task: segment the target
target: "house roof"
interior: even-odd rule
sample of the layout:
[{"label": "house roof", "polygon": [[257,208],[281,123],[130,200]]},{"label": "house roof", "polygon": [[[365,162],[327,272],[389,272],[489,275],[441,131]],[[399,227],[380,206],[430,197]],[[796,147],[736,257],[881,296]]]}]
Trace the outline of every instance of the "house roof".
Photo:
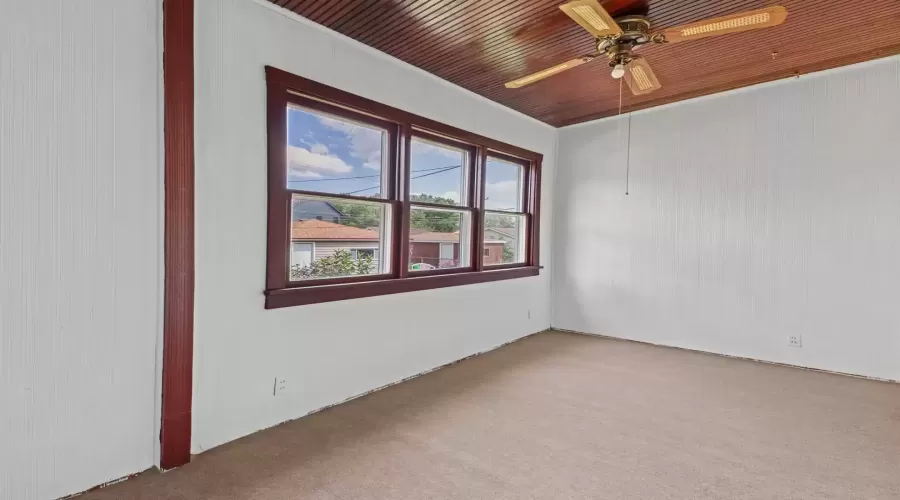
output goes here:
[{"label": "house roof", "polygon": [[492,227],[490,228],[486,228],[486,231],[493,231],[502,235],[515,239],[516,237],[514,228],[500,228]]},{"label": "house roof", "polygon": [[367,229],[363,229],[320,220],[301,220],[292,222],[292,228],[291,235],[293,240],[331,240],[364,241],[378,240],[379,236],[378,232]]},{"label": "house roof", "polygon": [[452,233],[434,232],[425,231],[421,232],[417,232],[413,233],[411,230],[410,239],[411,242],[434,242],[457,243],[459,242],[459,234],[456,232]]}]

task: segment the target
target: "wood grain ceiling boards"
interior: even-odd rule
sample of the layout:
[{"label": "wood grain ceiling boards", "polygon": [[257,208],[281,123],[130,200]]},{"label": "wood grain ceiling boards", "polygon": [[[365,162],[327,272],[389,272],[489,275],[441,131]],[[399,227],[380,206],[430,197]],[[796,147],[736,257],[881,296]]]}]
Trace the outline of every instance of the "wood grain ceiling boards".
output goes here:
[{"label": "wood grain ceiling boards", "polygon": [[[314,21],[511,108],[555,126],[565,126],[618,113],[619,88],[603,58],[520,89],[506,89],[503,83],[594,50],[592,37],[557,8],[562,0],[269,0]],[[657,30],[703,19],[774,5],[783,5],[790,11],[786,23],[777,27],[670,45],[645,45],[637,51],[651,62],[663,89],[637,98],[624,88],[623,111],[631,111],[772,80],[900,53],[900,0],[600,0],[611,14],[645,13]]]}]

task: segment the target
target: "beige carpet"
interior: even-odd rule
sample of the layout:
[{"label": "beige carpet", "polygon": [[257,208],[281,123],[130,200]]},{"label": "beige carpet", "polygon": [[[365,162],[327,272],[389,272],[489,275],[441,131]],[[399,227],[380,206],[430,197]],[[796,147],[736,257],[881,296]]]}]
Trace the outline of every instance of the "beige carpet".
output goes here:
[{"label": "beige carpet", "polygon": [[79,500],[120,499],[686,499],[900,499],[900,385],[896,385],[620,341],[556,332],[542,334],[317,414],[248,437],[197,456],[189,466],[163,474],[151,473],[86,495]]}]

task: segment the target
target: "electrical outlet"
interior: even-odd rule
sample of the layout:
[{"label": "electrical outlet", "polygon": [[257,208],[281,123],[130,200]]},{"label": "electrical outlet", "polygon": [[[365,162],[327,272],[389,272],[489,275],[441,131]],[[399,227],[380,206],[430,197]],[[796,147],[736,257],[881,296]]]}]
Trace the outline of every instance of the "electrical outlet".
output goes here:
[{"label": "electrical outlet", "polygon": [[278,394],[286,390],[287,385],[285,379],[280,378],[276,377],[274,381],[273,390],[273,396]]},{"label": "electrical outlet", "polygon": [[789,346],[796,347],[802,347],[802,336],[798,335],[789,335],[787,338],[787,342]]}]

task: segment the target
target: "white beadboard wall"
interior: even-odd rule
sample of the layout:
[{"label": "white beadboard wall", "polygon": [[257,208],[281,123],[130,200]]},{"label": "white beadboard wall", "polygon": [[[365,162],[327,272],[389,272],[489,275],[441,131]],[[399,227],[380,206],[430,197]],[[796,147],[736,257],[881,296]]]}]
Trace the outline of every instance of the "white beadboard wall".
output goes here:
[{"label": "white beadboard wall", "polygon": [[[264,65],[271,65],[357,94],[544,154],[542,260],[549,263],[556,130],[491,102],[313,23],[296,17],[261,0],[198,0],[196,8],[205,14],[196,20],[196,194],[197,246],[193,423],[193,452],[199,452],[344,399],[549,327],[550,266],[539,277],[265,311],[264,304],[266,237],[266,118]],[[287,390],[273,397],[274,377],[285,378]]]},{"label": "white beadboard wall", "polygon": [[160,228],[159,85],[159,0],[50,0],[6,1],[0,3],[0,498],[14,500],[52,500],[153,466],[157,338],[159,330]]},{"label": "white beadboard wall", "polygon": [[[625,196],[625,167],[628,156],[628,116],[560,129],[556,210],[553,325],[560,328],[900,381],[900,70],[900,58],[894,57],[635,113],[631,118],[630,195]],[[802,335],[802,348],[787,346],[788,335]]]}]

